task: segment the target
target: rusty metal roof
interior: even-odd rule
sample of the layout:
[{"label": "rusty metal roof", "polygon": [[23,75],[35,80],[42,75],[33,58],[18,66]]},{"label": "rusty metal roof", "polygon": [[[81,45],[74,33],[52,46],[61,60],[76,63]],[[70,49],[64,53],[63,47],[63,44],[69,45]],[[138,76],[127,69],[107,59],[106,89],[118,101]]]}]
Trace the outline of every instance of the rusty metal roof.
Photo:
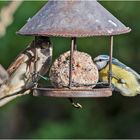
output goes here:
[{"label": "rusty metal roof", "polygon": [[94,0],[95,1],[87,1],[79,0],[73,1],[75,0],[63,1],[53,1],[51,0],[32,18],[27,21],[27,22],[17,33],[21,35],[35,35],[52,36],[73,37],[83,37],[96,36],[100,36],[117,35],[129,32],[131,31],[131,29],[123,24],[115,17],[109,12],[98,2]]}]

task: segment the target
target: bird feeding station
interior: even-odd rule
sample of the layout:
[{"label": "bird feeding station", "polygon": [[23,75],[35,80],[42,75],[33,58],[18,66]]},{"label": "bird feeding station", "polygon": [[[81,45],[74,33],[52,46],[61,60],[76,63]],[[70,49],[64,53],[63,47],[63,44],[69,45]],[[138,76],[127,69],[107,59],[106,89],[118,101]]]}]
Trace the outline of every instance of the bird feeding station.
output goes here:
[{"label": "bird feeding station", "polygon": [[[70,0],[68,1],[48,1],[46,5],[34,16],[30,19],[27,22],[17,33],[21,35],[39,36],[56,37],[64,37],[71,38],[71,44],[69,54],[69,61],[68,83],[67,87],[60,87],[62,88],[54,87],[49,87],[45,86],[41,87],[39,86],[34,89],[35,90],[34,95],[37,96],[41,96],[62,97],[66,98],[97,97],[108,97],[112,95],[111,79],[112,67],[112,63],[113,41],[113,36],[122,34],[127,33],[131,31],[131,29],[123,24],[115,17],[102,6],[99,2],[95,1]],[[91,86],[92,85],[99,85],[98,82],[94,84],[92,82],[89,89],[87,85],[82,87],[75,88],[73,82],[73,66],[74,52],[76,52],[78,48],[76,42],[76,38],[83,37],[92,37],[95,36],[106,36],[110,37],[109,67],[108,82],[107,87],[102,87]]]}]

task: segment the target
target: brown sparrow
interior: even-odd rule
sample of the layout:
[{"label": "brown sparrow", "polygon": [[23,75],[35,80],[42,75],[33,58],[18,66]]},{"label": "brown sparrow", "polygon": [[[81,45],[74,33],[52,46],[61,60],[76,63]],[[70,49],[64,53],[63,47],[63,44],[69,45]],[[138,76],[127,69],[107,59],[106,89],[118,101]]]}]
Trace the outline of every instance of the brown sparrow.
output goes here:
[{"label": "brown sparrow", "polygon": [[[53,47],[50,41],[50,39],[49,37],[37,36],[39,37],[35,37],[35,38],[23,52],[19,54],[19,55],[16,59],[7,70],[7,73],[4,69],[2,74],[1,71],[0,72],[0,85],[1,83],[0,90],[0,106],[4,105],[5,104],[19,96],[25,95],[30,93],[32,89],[40,78],[39,74],[40,75],[43,75],[42,76],[46,74],[51,64],[52,59],[52,55]],[[0,70],[2,69],[4,68],[0,66]]]}]

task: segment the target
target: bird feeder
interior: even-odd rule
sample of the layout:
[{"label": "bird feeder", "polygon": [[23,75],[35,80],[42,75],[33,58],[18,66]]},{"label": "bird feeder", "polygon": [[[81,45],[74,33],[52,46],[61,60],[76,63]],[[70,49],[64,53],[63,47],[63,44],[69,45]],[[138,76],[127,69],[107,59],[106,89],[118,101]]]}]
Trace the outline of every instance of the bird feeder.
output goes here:
[{"label": "bird feeder", "polygon": [[[45,87],[38,87],[34,90],[39,91],[34,93],[35,96],[43,96],[60,97],[69,98],[92,97],[108,97],[112,95],[111,79],[112,65],[113,40],[113,36],[122,34],[127,33],[131,31],[131,29],[123,24],[115,17],[102,6],[99,2],[95,1],[79,1],[71,0],[69,1],[48,1],[46,5],[34,16],[30,19],[27,22],[17,33],[21,35],[39,36],[60,37],[64,37],[71,38],[70,58],[69,69],[69,86],[67,89],[63,88]],[[110,37],[110,50],[109,55],[110,53],[109,66],[109,75],[108,86],[103,88],[83,89],[72,89],[72,60],[74,51],[77,49],[76,40],[76,38],[83,37],[92,37],[95,36],[106,36]]]}]

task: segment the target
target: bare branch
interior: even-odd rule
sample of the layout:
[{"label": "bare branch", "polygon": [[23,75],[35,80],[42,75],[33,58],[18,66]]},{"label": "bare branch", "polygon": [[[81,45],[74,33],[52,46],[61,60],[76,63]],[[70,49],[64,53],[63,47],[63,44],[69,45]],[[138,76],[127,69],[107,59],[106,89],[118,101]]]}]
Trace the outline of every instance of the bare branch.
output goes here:
[{"label": "bare branch", "polygon": [[9,5],[6,6],[1,9],[0,14],[0,37],[2,37],[6,34],[6,30],[9,25],[12,24],[13,20],[14,20],[13,17],[14,14],[22,3],[22,0],[18,1],[13,0],[11,1],[10,1]]}]

